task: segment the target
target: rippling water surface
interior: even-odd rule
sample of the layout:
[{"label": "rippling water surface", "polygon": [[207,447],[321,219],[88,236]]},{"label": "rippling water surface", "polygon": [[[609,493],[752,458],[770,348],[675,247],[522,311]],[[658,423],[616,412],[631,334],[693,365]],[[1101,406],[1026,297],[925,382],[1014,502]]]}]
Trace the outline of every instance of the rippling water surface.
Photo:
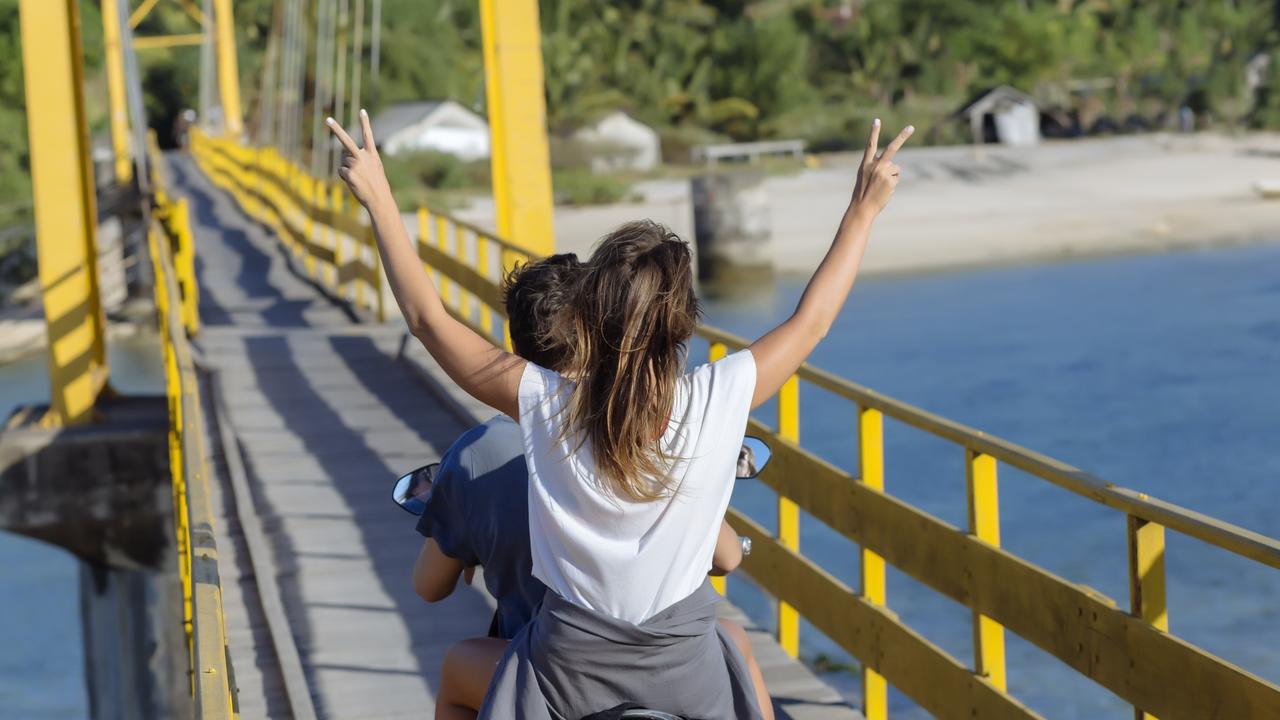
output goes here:
[{"label": "rippling water surface", "polygon": [[[1280,530],[1280,245],[1259,246],[860,282],[836,326],[812,358],[814,364],[916,405],[1059,458],[1115,482],[1275,537]],[[1170,626],[1179,635],[1268,679],[1280,683],[1280,573],[1171,532],[1166,540]],[[1084,583],[1128,605],[1124,516],[1003,465],[999,476],[1003,545],[1069,580]],[[965,524],[965,476],[962,449],[895,422],[886,420],[886,490],[959,527]],[[1125,717],[1122,703],[1038,649],[1009,636],[1009,690],[1049,717]],[[890,568],[888,605],[924,636],[968,663],[972,658],[970,612]],[[807,387],[802,393],[802,444],[848,469],[856,468],[855,415],[851,404]],[[750,337],[791,312],[804,283],[784,282],[754,305],[711,300],[708,321]],[[856,548],[807,515],[802,520],[802,550],[854,588],[859,568]],[[774,496],[755,482],[745,482],[736,491],[735,504],[772,527]],[[838,648],[809,628],[801,640],[804,657],[848,661]],[[733,581],[730,594],[760,620],[771,622],[770,607],[742,581]],[[856,697],[859,684],[848,671],[826,676]],[[923,715],[902,696],[891,699],[896,716]],[[765,406],[758,416],[771,421],[773,409]]]}]

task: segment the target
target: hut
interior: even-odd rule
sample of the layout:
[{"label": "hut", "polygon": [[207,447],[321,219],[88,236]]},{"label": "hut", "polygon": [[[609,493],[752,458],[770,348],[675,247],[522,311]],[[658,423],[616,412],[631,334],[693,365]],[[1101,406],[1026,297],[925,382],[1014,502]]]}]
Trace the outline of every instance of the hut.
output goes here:
[{"label": "hut", "polygon": [[388,107],[372,119],[372,125],[380,150],[388,155],[419,150],[434,150],[454,155],[465,160],[488,159],[490,152],[489,126],[482,116],[451,100],[437,101],[421,101],[397,103]]},{"label": "hut", "polygon": [[984,91],[972,99],[952,115],[957,118],[967,118],[975,144],[996,143],[1013,146],[1037,145],[1040,140],[1040,107],[1034,98],[1010,86],[1002,85]]},{"label": "hut", "polygon": [[593,124],[579,129],[572,136],[573,141],[586,148],[590,156],[590,165],[593,172],[600,173],[621,170],[647,171],[656,166],[661,158],[661,143],[658,133],[650,127],[638,121],[621,111],[614,111],[604,116]]}]

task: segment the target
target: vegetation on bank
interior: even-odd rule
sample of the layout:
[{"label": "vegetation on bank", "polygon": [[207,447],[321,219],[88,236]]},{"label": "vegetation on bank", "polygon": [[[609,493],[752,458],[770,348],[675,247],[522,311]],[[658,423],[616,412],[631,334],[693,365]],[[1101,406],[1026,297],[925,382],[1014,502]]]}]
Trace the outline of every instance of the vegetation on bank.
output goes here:
[{"label": "vegetation on bank", "polygon": [[[1257,55],[1277,53],[1280,0],[835,0],[541,0],[541,17],[549,126],[560,137],[611,109],[622,109],[659,130],[667,160],[686,158],[688,147],[711,141],[801,137],[816,151],[845,149],[874,115],[894,126],[910,118],[926,143],[966,141],[968,129],[952,113],[979,90],[1002,83],[1019,87],[1069,118],[1075,132],[1166,126],[1184,105],[1194,111],[1201,126],[1280,128],[1280,56],[1256,97],[1246,91],[1246,67]],[[382,74],[374,98],[366,80],[366,103],[374,110],[393,101],[449,97],[483,112],[484,93],[477,0],[383,0]],[[30,198],[17,0],[0,0],[0,192],[6,206],[23,208]],[[166,140],[175,114],[198,103],[199,50],[195,46],[140,52],[148,119]],[[254,127],[275,0],[236,0],[242,91],[250,129]],[[80,0],[92,131],[100,139],[105,133],[100,3]],[[394,170],[426,187],[455,191],[482,184],[488,168],[432,157],[407,157]],[[625,181],[590,179],[583,169],[561,164],[556,175],[558,195],[575,203],[626,197]],[[135,32],[140,35],[194,32],[194,25],[177,3],[160,3]],[[315,0],[304,3],[314,29]]]}]

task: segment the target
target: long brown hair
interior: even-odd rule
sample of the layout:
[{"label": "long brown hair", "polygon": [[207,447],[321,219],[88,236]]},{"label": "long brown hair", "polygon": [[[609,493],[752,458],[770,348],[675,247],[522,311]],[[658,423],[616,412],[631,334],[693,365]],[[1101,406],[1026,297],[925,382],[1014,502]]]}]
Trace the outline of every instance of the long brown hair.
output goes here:
[{"label": "long brown hair", "polygon": [[561,372],[575,381],[561,437],[574,437],[580,445],[588,442],[604,483],[624,498],[648,502],[668,495],[667,475],[673,459],[663,452],[660,440],[672,413],[677,383],[684,371],[688,344],[701,314],[693,287],[691,251],[686,243],[664,226],[647,220],[625,224],[601,240],[579,278],[573,304],[547,329],[571,350]]}]

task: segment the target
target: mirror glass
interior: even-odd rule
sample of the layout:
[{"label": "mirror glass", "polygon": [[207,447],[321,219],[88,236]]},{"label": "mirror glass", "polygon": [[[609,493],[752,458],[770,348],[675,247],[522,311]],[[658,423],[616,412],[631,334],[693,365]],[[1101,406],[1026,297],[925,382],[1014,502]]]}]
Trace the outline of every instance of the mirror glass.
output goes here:
[{"label": "mirror glass", "polygon": [[402,508],[411,514],[420,515],[425,511],[425,502],[431,490],[434,475],[439,466],[438,462],[416,469],[400,477],[397,481],[393,490],[393,501]]},{"label": "mirror glass", "polygon": [[765,441],[755,436],[745,436],[738,460],[736,478],[741,479],[751,479],[757,477],[771,459],[771,449]]}]

